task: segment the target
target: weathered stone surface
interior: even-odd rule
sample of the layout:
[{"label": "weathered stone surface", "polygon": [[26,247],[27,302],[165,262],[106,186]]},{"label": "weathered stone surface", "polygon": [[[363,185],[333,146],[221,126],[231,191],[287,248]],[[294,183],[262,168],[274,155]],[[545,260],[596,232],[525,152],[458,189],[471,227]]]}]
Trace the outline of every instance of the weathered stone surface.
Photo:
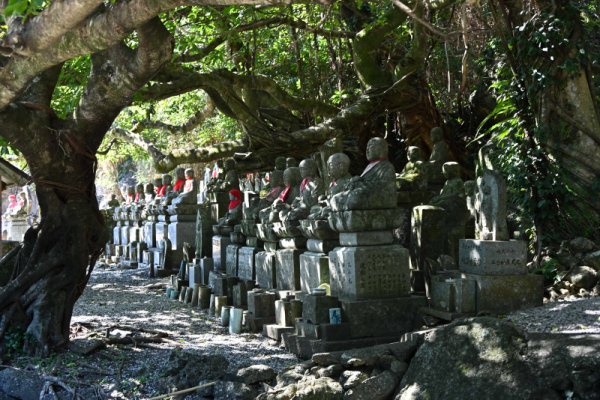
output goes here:
[{"label": "weathered stone surface", "polygon": [[257,284],[262,288],[267,289],[276,288],[276,278],[275,257],[275,253],[265,251],[261,251],[256,254],[255,258],[256,280]]},{"label": "weathered stone surface", "polygon": [[213,267],[215,271],[219,271],[223,272],[225,270],[226,256],[226,250],[227,246],[231,243],[229,236],[214,235],[212,239]]},{"label": "weathered stone surface", "polygon": [[[317,253],[321,253],[325,254],[334,249],[334,248],[339,246],[339,241],[336,236],[335,240],[308,239],[306,245],[307,250],[311,252]],[[337,233],[336,231],[336,235],[338,235]]]},{"label": "weathered stone surface", "polygon": [[337,232],[355,232],[376,231],[391,230],[402,225],[403,219],[406,215],[399,209],[383,209],[381,210],[359,210],[332,212],[329,218],[330,227]]},{"label": "weathered stone surface", "polygon": [[241,247],[237,244],[229,244],[226,248],[226,254],[225,269],[226,273],[233,276],[237,276],[238,262],[238,252]]},{"label": "weathered stone surface", "polygon": [[273,317],[274,319],[275,313],[275,304],[276,296],[274,293],[257,291],[248,292],[248,312],[255,318],[260,318]]},{"label": "weathered stone surface", "polygon": [[218,380],[214,386],[213,393],[214,399],[227,400],[251,400],[255,399],[258,394],[258,390],[257,389],[246,384],[240,382],[224,381]]},{"label": "weathered stone surface", "polygon": [[300,251],[291,249],[283,249],[277,251],[275,260],[276,276],[276,288],[279,290],[300,290],[300,264],[299,259]]},{"label": "weathered stone surface", "polygon": [[596,252],[589,253],[585,256],[583,260],[583,264],[589,266],[595,270],[600,272],[600,251],[596,251]]},{"label": "weathered stone surface", "polygon": [[254,247],[240,247],[238,254],[238,277],[243,280],[250,280],[254,281],[256,279],[255,266],[255,256],[258,250]]},{"label": "weathered stone surface", "polygon": [[369,375],[361,371],[353,370],[345,370],[342,375],[343,389],[346,390],[352,389],[369,378]]},{"label": "weathered stone surface", "polygon": [[43,378],[33,371],[29,371],[9,368],[5,368],[0,373],[0,397],[2,397],[2,393],[10,399],[38,399],[42,388],[44,384]]},{"label": "weathered stone surface", "polygon": [[367,379],[350,390],[344,395],[344,399],[351,400],[386,400],[394,391],[398,382],[398,378],[391,371],[384,371],[383,373]]},{"label": "weathered stone surface", "polygon": [[425,288],[424,273],[427,259],[435,260],[443,253],[446,245],[446,229],[444,226],[444,209],[432,206],[418,206],[413,208],[411,219],[411,244],[410,248],[411,256],[411,267],[415,270],[420,272],[413,274],[419,278],[414,280],[412,289],[416,292],[424,292]]},{"label": "weathered stone surface", "polygon": [[179,389],[183,389],[196,386],[201,379],[217,379],[223,376],[229,364],[226,358],[220,355],[208,355],[185,352],[174,350],[170,353],[163,375],[173,377],[173,385]]},{"label": "weathered stone surface", "polygon": [[408,369],[409,365],[409,364],[403,361],[400,361],[396,360],[392,362],[390,366],[390,371],[394,373],[395,375],[401,379]]},{"label": "weathered stone surface", "polygon": [[400,384],[401,392],[396,396],[396,400],[421,399],[530,399],[535,387],[530,370],[521,354],[525,347],[525,338],[511,324],[492,318],[476,318],[458,321],[440,328],[426,338],[424,343],[418,350]]},{"label": "weathered stone surface", "polygon": [[479,200],[475,206],[476,211],[478,215],[476,231],[476,238],[483,240],[505,241],[509,239],[506,216],[506,186],[504,178],[497,172],[493,170],[485,170],[482,176],[477,179],[477,184],[478,192],[477,197]]},{"label": "weathered stone surface", "polygon": [[463,273],[460,277],[475,280],[477,285],[477,295],[476,300],[477,308],[477,312],[485,311],[495,313],[504,313],[523,308],[541,306],[543,301],[543,276],[534,274],[520,275],[505,275],[491,276]]},{"label": "weathered stone surface", "polygon": [[330,282],[329,275],[329,257],[321,253],[305,252],[299,256],[300,266],[300,282],[301,290],[306,293],[310,293],[311,289],[319,287],[321,284]]},{"label": "weathered stone surface", "polygon": [[329,253],[330,261],[330,276],[331,294],[342,299],[369,299],[394,297],[408,295],[410,291],[409,259],[408,250],[398,245],[388,245],[386,246],[340,247],[335,249]]},{"label": "weathered stone surface", "polygon": [[357,246],[384,245],[391,244],[394,239],[392,230],[385,230],[383,231],[353,232],[342,232],[339,236],[339,241],[341,246]]},{"label": "weathered stone surface", "polygon": [[587,290],[591,290],[595,286],[598,281],[598,274],[593,268],[586,266],[579,266],[572,269],[568,276],[568,280],[572,283],[574,287],[578,289],[582,288]]},{"label": "weathered stone surface", "polygon": [[431,307],[443,311],[455,313],[472,313],[476,312],[476,282],[471,279],[462,279],[457,273],[453,274],[449,273],[442,274],[432,276],[431,299]]},{"label": "weathered stone surface", "polygon": [[302,316],[303,320],[309,323],[316,324],[329,323],[329,309],[339,307],[339,302],[336,297],[311,294],[304,298]]},{"label": "weathered stone surface", "polygon": [[523,241],[503,241],[481,240],[464,239],[459,241],[459,267],[461,271],[468,273],[487,275],[506,275],[527,274],[527,244]]},{"label": "weathered stone surface", "polygon": [[340,361],[341,354],[335,353],[326,352],[324,353],[316,353],[310,358],[314,363],[320,366],[328,366],[334,364],[338,364],[342,361]]},{"label": "weathered stone surface", "polygon": [[592,241],[586,238],[582,237],[572,239],[569,243],[570,250],[574,253],[588,253],[598,249],[598,246]]},{"label": "weathered stone surface", "polygon": [[297,383],[294,399],[301,400],[341,400],[343,397],[343,390],[341,385],[336,381],[331,378],[324,377],[320,378],[315,378],[308,376]]},{"label": "weathered stone surface", "polygon": [[191,243],[195,243],[196,229],[196,215],[195,213],[189,217],[194,219],[187,221],[178,221],[169,223],[168,228],[168,237],[171,242],[171,249],[180,251],[183,247],[183,242]]},{"label": "weathered stone surface", "polygon": [[156,239],[155,237],[156,233],[155,226],[155,222],[151,221],[148,221],[144,223],[143,232],[143,239],[146,243],[148,247],[155,247],[156,245]]},{"label": "weathered stone surface", "polygon": [[274,253],[278,250],[282,248],[281,247],[278,240],[275,242],[265,241],[263,246],[264,246],[265,251],[269,252]]},{"label": "weathered stone surface", "polygon": [[278,241],[282,249],[302,249],[306,248],[307,238],[306,238],[302,236],[298,236],[296,237],[286,238],[282,238]]},{"label": "weathered stone surface", "polygon": [[411,296],[409,297],[402,297],[385,299],[352,301],[348,300],[341,300],[342,316],[343,321],[349,324],[351,333],[354,338],[377,336],[388,336],[397,335],[415,330],[422,324],[418,311],[422,307],[426,306],[426,298],[423,296]]},{"label": "weathered stone surface", "polygon": [[237,378],[241,379],[244,383],[248,384],[252,384],[260,382],[269,382],[275,378],[277,374],[275,372],[272,368],[266,365],[261,364],[257,364],[249,367],[238,370],[236,374]]},{"label": "weathered stone surface", "polygon": [[328,377],[336,379],[341,375],[344,370],[343,366],[339,364],[334,364],[324,368],[320,368],[317,372],[317,376],[320,377]]}]

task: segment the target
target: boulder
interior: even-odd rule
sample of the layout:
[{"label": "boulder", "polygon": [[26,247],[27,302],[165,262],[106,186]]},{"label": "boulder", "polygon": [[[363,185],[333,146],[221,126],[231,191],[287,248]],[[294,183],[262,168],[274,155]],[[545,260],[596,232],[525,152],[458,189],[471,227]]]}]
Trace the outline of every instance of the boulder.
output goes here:
[{"label": "boulder", "polygon": [[321,368],[317,371],[317,376],[322,377],[330,377],[336,379],[344,372],[344,368],[339,364],[334,364],[327,367]]},{"label": "boulder", "polygon": [[226,358],[220,355],[212,355],[198,354],[191,352],[185,352],[178,350],[173,350],[170,354],[163,376],[172,377],[173,386],[178,389],[184,389],[195,386],[202,380],[214,380],[223,376],[229,364]]},{"label": "boulder", "polygon": [[45,380],[36,373],[31,371],[9,368],[5,368],[0,373],[0,399],[3,393],[5,397],[19,399],[38,399]]},{"label": "boulder", "polygon": [[395,400],[424,399],[528,399],[538,387],[536,379],[522,356],[526,342],[524,336],[510,323],[487,317],[481,317],[460,320],[440,328],[429,334],[413,358],[400,384],[401,389]]},{"label": "boulder", "polygon": [[315,378],[311,376],[308,376],[296,384],[296,390],[294,398],[296,400],[342,400],[343,396],[343,390],[341,384],[334,380],[327,377]]},{"label": "boulder", "polygon": [[384,372],[366,380],[356,386],[345,393],[344,400],[386,400],[395,390],[399,379],[390,371],[384,371]]},{"label": "boulder", "polygon": [[368,379],[369,379],[369,375],[361,371],[352,370],[348,370],[343,372],[342,377],[343,386],[344,390],[351,389]]},{"label": "boulder", "polygon": [[569,247],[573,253],[588,253],[598,249],[598,246],[592,241],[586,238],[579,237],[572,239],[569,243]]},{"label": "boulder", "polygon": [[600,251],[596,251],[591,253],[586,254],[583,260],[584,264],[589,266],[595,270],[600,272]]},{"label": "boulder", "polygon": [[258,394],[258,390],[246,384],[241,382],[223,381],[219,381],[214,385],[213,394],[215,399],[224,400],[252,400],[256,398]]},{"label": "boulder", "polygon": [[598,274],[593,268],[586,266],[579,266],[573,268],[569,275],[568,279],[576,290],[582,288],[587,290],[591,290],[596,284],[598,280]]},{"label": "boulder", "polygon": [[260,382],[268,382],[275,378],[277,374],[275,372],[272,368],[266,365],[253,365],[249,367],[238,370],[236,376],[242,381],[246,384],[252,384]]},{"label": "boulder", "polygon": [[316,364],[322,366],[328,366],[334,364],[339,364],[340,362],[340,358],[341,354],[339,353],[332,353],[327,352],[323,353],[316,353],[312,355],[312,361]]}]

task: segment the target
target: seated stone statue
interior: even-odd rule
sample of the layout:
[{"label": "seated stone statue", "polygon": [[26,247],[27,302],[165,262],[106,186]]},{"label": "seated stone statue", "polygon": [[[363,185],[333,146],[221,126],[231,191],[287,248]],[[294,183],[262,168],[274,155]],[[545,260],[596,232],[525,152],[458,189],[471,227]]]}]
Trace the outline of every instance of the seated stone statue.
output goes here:
[{"label": "seated stone statue", "polygon": [[232,226],[240,222],[242,215],[242,195],[239,189],[233,189],[229,191],[229,196],[230,202],[228,206],[228,210],[224,217],[220,218],[219,221],[218,226]]},{"label": "seated stone statue", "polygon": [[399,190],[407,191],[418,190],[422,190],[426,189],[427,183],[427,177],[424,165],[424,159],[423,154],[420,148],[415,146],[410,146],[407,151],[408,161],[396,180],[397,185]]},{"label": "seated stone statue", "polygon": [[300,193],[300,185],[302,178],[299,168],[295,167],[285,169],[283,177],[285,187],[280,193],[276,200],[272,204],[272,205],[263,209],[259,213],[259,218],[263,224],[279,221],[279,212],[291,205],[294,200]]},{"label": "seated stone statue", "polygon": [[111,200],[107,203],[108,207],[113,208],[118,207],[120,206],[120,202],[118,201],[116,197],[117,197],[116,194],[112,194],[111,196]]},{"label": "seated stone statue", "polygon": [[135,195],[134,202],[137,203],[143,202],[145,197],[144,189],[144,185],[142,184],[137,184],[135,188]]},{"label": "seated stone statue", "polygon": [[131,185],[130,184],[127,188],[127,191],[126,204],[130,204],[134,202],[135,200],[136,193],[136,189],[135,186]]},{"label": "seated stone statue", "polygon": [[174,206],[181,204],[197,204],[197,184],[194,175],[193,169],[189,168],[185,170],[185,183],[183,187],[183,192],[176,197],[172,200],[171,205]]},{"label": "seated stone statue", "polygon": [[310,213],[311,207],[317,205],[319,196],[324,193],[322,180],[318,176],[318,170],[316,162],[312,159],[306,159],[301,162],[299,167],[302,179],[300,186],[300,194],[294,200],[290,206],[285,208],[280,211],[279,217],[281,221],[296,221],[307,218]]},{"label": "seated stone statue", "polygon": [[430,130],[430,135],[433,145],[431,154],[428,163],[427,162],[428,174],[430,183],[436,184],[440,184],[444,182],[444,175],[442,169],[443,165],[449,160],[449,149],[443,138],[443,130],[439,127],[435,127]]},{"label": "seated stone statue", "polygon": [[158,195],[159,190],[162,185],[162,181],[160,177],[157,177],[153,179],[153,182],[155,195]]},{"label": "seated stone statue", "polygon": [[145,186],[145,191],[144,202],[147,204],[151,203],[155,196],[154,185],[153,183],[147,183]]},{"label": "seated stone statue", "polygon": [[286,168],[286,158],[283,156],[279,156],[275,158],[275,170],[278,170],[283,172]]},{"label": "seated stone statue", "polygon": [[172,180],[172,176],[168,174],[164,174],[160,180],[159,178],[160,185],[157,190],[157,196],[161,197],[165,197],[173,188],[171,184]]},{"label": "seated stone statue", "polygon": [[180,168],[176,168],[175,172],[176,178],[175,184],[174,184],[172,189],[175,194],[178,195],[182,193],[184,188],[184,184],[186,183],[185,172],[184,168],[178,167]]},{"label": "seated stone statue", "polygon": [[224,177],[222,182],[219,188],[221,191],[225,191],[229,192],[230,190],[235,189],[239,190],[239,178],[237,173],[235,160],[231,158],[225,160],[224,165]]},{"label": "seated stone statue", "polygon": [[369,163],[361,175],[362,176],[354,177],[345,185],[344,190],[338,193],[331,198],[331,205],[333,210],[338,211],[359,209],[359,210],[396,208],[397,198],[395,179],[395,171],[393,165],[387,160],[388,152],[387,142],[382,138],[376,137],[369,140],[367,147],[366,155]]},{"label": "seated stone statue", "polygon": [[327,167],[328,175],[331,181],[325,196],[321,196],[319,200],[319,205],[312,208],[308,219],[327,219],[327,216],[330,214],[331,210],[328,199],[342,191],[347,183],[351,180],[351,176],[349,172],[350,160],[346,154],[342,153],[335,153],[328,158],[327,163]]},{"label": "seated stone statue", "polygon": [[286,168],[297,167],[299,167],[298,161],[293,157],[287,157],[286,160]]},{"label": "seated stone statue", "polygon": [[464,184],[460,176],[460,165],[455,162],[446,162],[443,166],[442,170],[446,180],[442,189],[439,195],[434,197],[431,202],[432,205],[446,208],[451,202],[458,201],[466,207],[466,202]]},{"label": "seated stone statue", "polygon": [[264,198],[260,199],[258,206],[259,210],[269,206],[277,199],[280,194],[285,188],[283,177],[283,170],[275,170],[270,173],[269,185],[270,189]]}]

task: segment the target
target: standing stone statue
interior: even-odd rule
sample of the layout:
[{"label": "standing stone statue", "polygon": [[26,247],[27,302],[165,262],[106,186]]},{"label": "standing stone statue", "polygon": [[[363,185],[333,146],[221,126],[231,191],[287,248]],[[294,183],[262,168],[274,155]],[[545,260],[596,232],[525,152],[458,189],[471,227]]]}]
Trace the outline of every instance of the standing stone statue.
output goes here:
[{"label": "standing stone statue", "polygon": [[367,159],[369,163],[360,176],[352,178],[341,192],[332,197],[331,201],[332,209],[336,211],[359,209],[365,210],[372,209],[387,209],[396,208],[397,204],[397,197],[395,179],[395,171],[393,166],[388,160],[388,146],[384,138],[376,137],[369,140],[366,152]]},{"label": "standing stone statue", "polygon": [[490,170],[485,170],[482,176],[477,179],[477,187],[478,189],[475,202],[475,207],[478,217],[477,221],[476,238],[482,240],[491,240],[504,241],[509,239],[506,216],[506,188],[504,179],[498,172]]},{"label": "standing stone statue", "polygon": [[449,149],[443,138],[443,130],[439,127],[435,127],[430,130],[430,135],[433,145],[432,152],[428,161],[429,177],[430,182],[434,184],[440,184],[444,182],[444,177],[442,169],[443,165],[449,160]]}]

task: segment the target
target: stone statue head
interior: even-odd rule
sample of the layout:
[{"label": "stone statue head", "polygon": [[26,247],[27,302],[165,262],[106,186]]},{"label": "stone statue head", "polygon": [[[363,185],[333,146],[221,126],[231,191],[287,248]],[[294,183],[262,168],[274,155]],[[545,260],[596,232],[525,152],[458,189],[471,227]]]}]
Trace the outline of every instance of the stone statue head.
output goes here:
[{"label": "stone statue head", "polygon": [[378,137],[374,137],[369,140],[367,144],[366,155],[368,161],[371,161],[379,159],[387,159],[388,151],[388,147],[387,143],[384,138]]},{"label": "stone statue head", "polygon": [[175,169],[175,175],[177,180],[181,179],[185,179],[185,172],[184,168],[179,167]]},{"label": "stone statue head", "polygon": [[186,168],[184,174],[185,172],[185,178],[188,179],[193,179],[194,177],[194,170],[190,168]]},{"label": "stone statue head", "polygon": [[229,158],[224,161],[224,170],[226,171],[230,171],[235,170],[236,166],[236,163],[234,159],[233,158]]},{"label": "stone statue head", "polygon": [[344,176],[348,174],[348,170],[350,165],[350,159],[346,154],[342,153],[335,153],[328,158],[327,163],[327,168],[329,177],[334,180]]},{"label": "stone statue head", "polygon": [[144,185],[140,183],[141,184],[137,184],[135,188],[136,193],[144,193]]},{"label": "stone statue head", "polygon": [[288,167],[284,172],[283,178],[285,186],[296,186],[300,184],[302,180],[302,176],[298,167]]},{"label": "stone statue head", "polygon": [[284,171],[286,167],[286,158],[282,156],[278,156],[280,157],[276,157],[275,162],[275,169],[277,170]]},{"label": "stone statue head", "polygon": [[161,180],[162,185],[170,185],[172,180],[172,179],[171,175],[167,174],[164,174],[162,177],[162,182]]},{"label": "stone statue head", "polygon": [[407,151],[408,159],[410,162],[423,161],[424,159],[423,153],[422,151],[419,147],[415,146],[409,146]]},{"label": "stone statue head", "polygon": [[441,127],[435,127],[430,130],[430,136],[433,143],[435,143],[439,142],[443,140],[443,131]]},{"label": "stone statue head", "polygon": [[312,159],[308,158],[303,160],[299,163],[299,167],[301,174],[302,178],[312,178],[317,177],[318,173],[318,170],[316,162]]},{"label": "stone statue head", "polygon": [[444,163],[442,168],[444,176],[449,180],[450,179],[460,178],[460,166],[458,163],[454,162],[448,162]]},{"label": "stone statue head", "polygon": [[272,187],[282,186],[284,182],[284,177],[283,179],[284,172],[281,170],[275,170],[271,172],[269,176],[271,188]]},{"label": "stone statue head", "polygon": [[298,161],[293,157],[287,157],[286,160],[286,168],[294,167],[298,167]]},{"label": "stone statue head", "polygon": [[162,181],[160,177],[156,177],[158,178],[154,178],[153,183],[155,187],[159,187],[163,185]]},{"label": "stone statue head", "polygon": [[154,184],[152,183],[147,183],[145,186],[145,193],[148,194],[154,194]]}]

